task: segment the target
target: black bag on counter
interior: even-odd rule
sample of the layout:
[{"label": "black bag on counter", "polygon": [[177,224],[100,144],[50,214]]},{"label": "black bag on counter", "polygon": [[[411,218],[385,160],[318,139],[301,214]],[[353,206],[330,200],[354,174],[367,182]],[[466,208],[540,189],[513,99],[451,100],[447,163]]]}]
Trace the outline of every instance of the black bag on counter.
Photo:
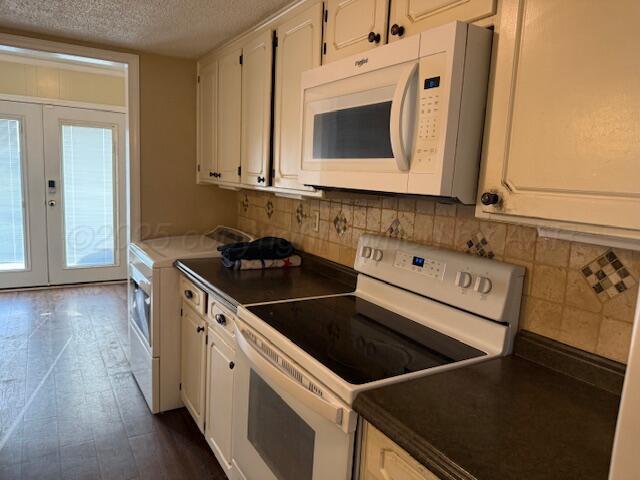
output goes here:
[{"label": "black bag on counter", "polygon": [[251,242],[241,242],[219,246],[218,249],[226,260],[232,261],[241,260],[262,260],[283,259],[292,255],[294,251],[293,245],[286,239],[275,237],[263,237]]}]

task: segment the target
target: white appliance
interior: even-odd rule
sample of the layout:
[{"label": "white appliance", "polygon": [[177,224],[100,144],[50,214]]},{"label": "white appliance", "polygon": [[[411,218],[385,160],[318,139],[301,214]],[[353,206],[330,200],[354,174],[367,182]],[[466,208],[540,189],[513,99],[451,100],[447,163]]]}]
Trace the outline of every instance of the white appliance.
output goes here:
[{"label": "white appliance", "polygon": [[356,293],[244,306],[239,308],[235,327],[237,345],[234,402],[233,469],[235,478],[246,480],[346,480],[351,478],[357,416],[351,406],[360,391],[474,363],[510,353],[517,328],[524,273],[524,268],[478,257],[378,236],[362,235],[354,268],[359,272]]},{"label": "white appliance", "polygon": [[180,297],[178,293],[179,272],[173,265],[177,259],[200,258],[221,256],[216,247],[228,243],[254,240],[247,234],[228,227],[219,226],[205,235],[187,235],[161,238],[129,244],[129,287],[128,291],[129,323],[129,360],[132,372],[152,413],[156,413],[181,407],[180,392]]},{"label": "white appliance", "polygon": [[305,184],[321,188],[336,188],[416,194],[454,198],[468,204],[475,202],[493,34],[491,30],[459,22],[453,22],[388,45],[304,72],[302,76],[303,126],[302,161],[300,179]]}]

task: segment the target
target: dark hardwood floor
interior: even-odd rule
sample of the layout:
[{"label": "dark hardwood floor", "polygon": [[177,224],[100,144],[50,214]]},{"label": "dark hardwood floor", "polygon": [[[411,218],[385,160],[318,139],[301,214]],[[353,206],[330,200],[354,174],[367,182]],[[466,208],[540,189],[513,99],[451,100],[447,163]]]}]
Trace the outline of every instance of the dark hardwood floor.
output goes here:
[{"label": "dark hardwood floor", "polygon": [[152,416],[130,372],[125,354],[127,344],[126,285],[112,285],[4,293],[0,293],[0,479],[226,479],[225,475],[187,411],[183,409]]}]

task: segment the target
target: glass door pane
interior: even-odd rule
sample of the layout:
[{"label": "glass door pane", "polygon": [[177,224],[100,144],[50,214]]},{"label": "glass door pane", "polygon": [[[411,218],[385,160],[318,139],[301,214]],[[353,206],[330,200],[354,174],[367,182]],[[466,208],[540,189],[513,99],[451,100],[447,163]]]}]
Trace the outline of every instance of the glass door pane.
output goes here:
[{"label": "glass door pane", "polygon": [[62,180],[64,212],[64,243],[66,268],[70,268],[114,265],[116,249],[115,234],[115,208],[113,132],[111,128],[94,127],[75,125],[62,125]]},{"label": "glass door pane", "polygon": [[20,121],[15,119],[0,118],[0,175],[3,185],[0,189],[0,271],[8,271],[25,270],[26,266],[25,243],[25,216],[24,205],[23,174]]}]

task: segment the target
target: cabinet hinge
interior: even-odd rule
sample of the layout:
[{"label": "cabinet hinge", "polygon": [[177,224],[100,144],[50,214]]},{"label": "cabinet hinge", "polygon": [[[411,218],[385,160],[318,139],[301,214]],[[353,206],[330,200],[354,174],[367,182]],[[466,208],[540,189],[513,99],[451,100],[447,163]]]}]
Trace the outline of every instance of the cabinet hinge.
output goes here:
[{"label": "cabinet hinge", "polygon": [[200,172],[201,168],[199,164],[197,166],[197,172]]},{"label": "cabinet hinge", "polygon": [[272,179],[275,178],[276,172],[275,168],[272,168],[271,171],[271,175]]},{"label": "cabinet hinge", "polygon": [[323,44],[323,54],[326,55],[327,51],[327,45],[325,41]]},{"label": "cabinet hinge", "polygon": [[179,386],[179,390],[182,390],[182,385],[180,382]]},{"label": "cabinet hinge", "polygon": [[239,166],[237,168],[237,175],[240,176],[241,176],[242,168],[243,167]]},{"label": "cabinet hinge", "polygon": [[183,316],[183,310],[181,307],[180,312],[180,316]]},{"label": "cabinet hinge", "polygon": [[208,345],[208,335],[206,335],[205,338],[205,345]]},{"label": "cabinet hinge", "polygon": [[325,9],[324,12],[324,22],[326,23],[328,20],[328,10]]},{"label": "cabinet hinge", "polygon": [[239,57],[239,64],[242,65],[243,63],[243,57],[242,53]]},{"label": "cabinet hinge", "polygon": [[273,43],[274,47],[278,47],[278,38],[276,34],[275,35],[275,31],[274,34]]},{"label": "cabinet hinge", "polygon": [[197,83],[200,83],[200,77],[198,74],[197,79]]}]

